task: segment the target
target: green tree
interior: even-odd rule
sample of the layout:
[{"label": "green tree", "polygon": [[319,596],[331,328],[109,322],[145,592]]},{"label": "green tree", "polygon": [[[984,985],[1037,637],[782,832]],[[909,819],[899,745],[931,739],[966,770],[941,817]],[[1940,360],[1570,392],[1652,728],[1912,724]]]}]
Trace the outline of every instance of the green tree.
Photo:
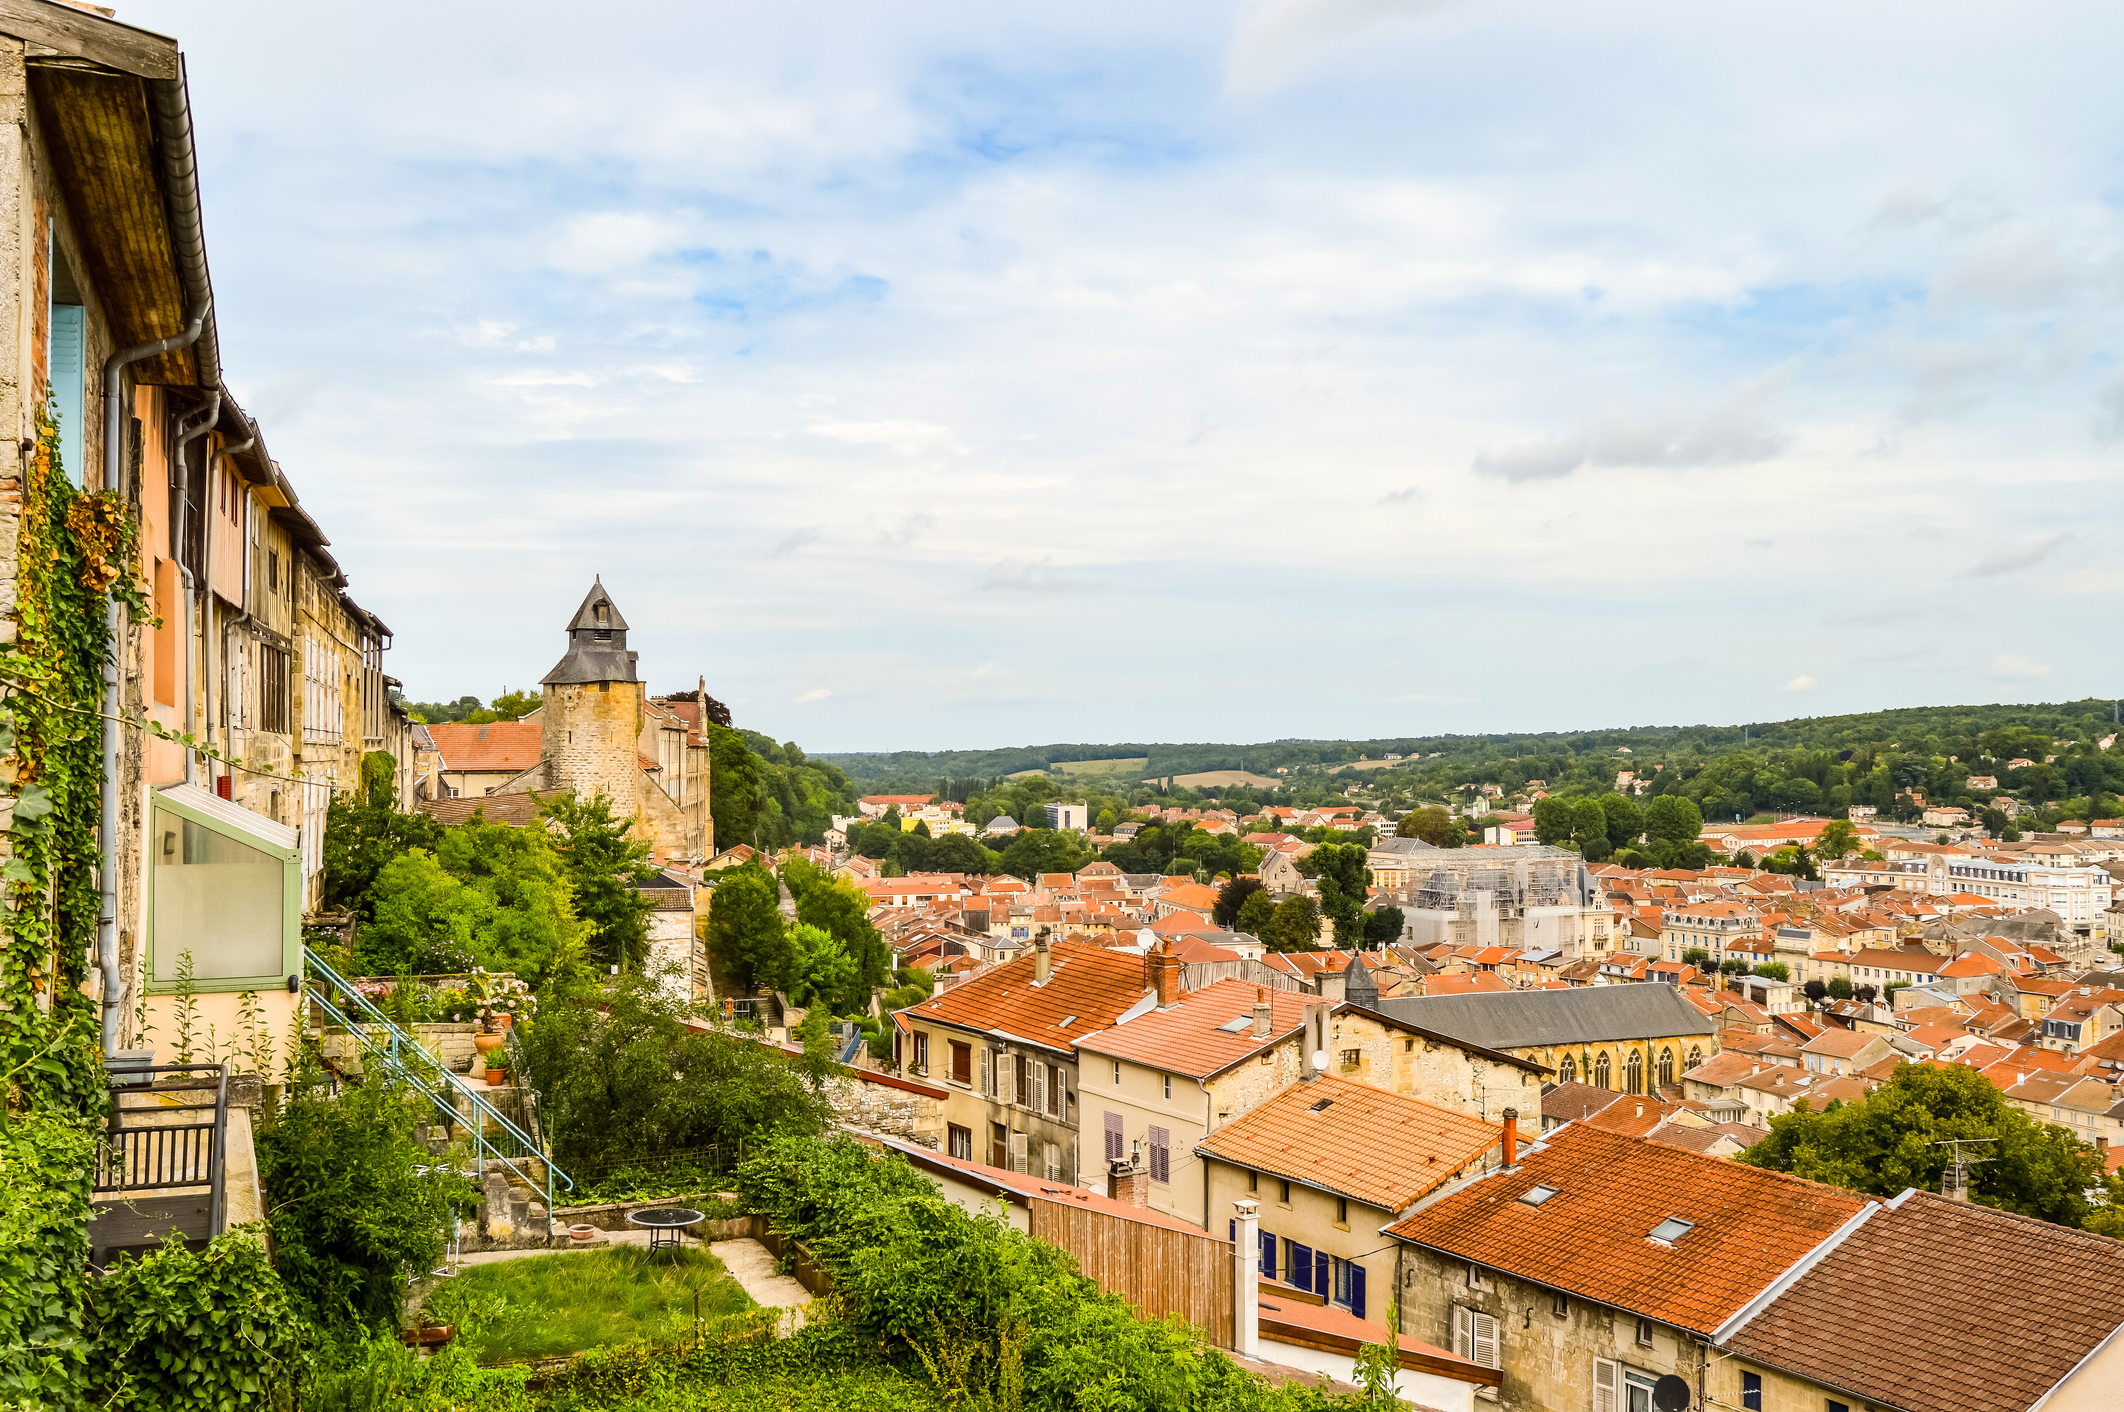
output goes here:
[{"label": "green tree", "polygon": [[[1415,838],[1435,846],[1448,846],[1445,841],[1448,834],[1458,832],[1464,839],[1466,830],[1455,822],[1446,808],[1434,805],[1411,811],[1402,817],[1397,826],[1397,835],[1404,838]],[[1541,806],[1537,804],[1537,818]]]},{"label": "green tree", "polygon": [[1854,827],[1846,820],[1839,819],[1831,821],[1822,828],[1816,840],[1817,855],[1821,858],[1835,861],[1856,850],[1856,839]]},{"label": "green tree", "polygon": [[588,802],[571,793],[556,793],[542,800],[538,809],[553,831],[553,847],[571,891],[576,914],[586,927],[585,946],[600,962],[638,971],[646,961],[648,938],[646,920],[653,905],[639,887],[659,877],[659,870],[650,864],[651,844],[633,835],[632,821],[613,817],[611,800],[601,791]]},{"label": "green tree", "polygon": [[1337,946],[1354,946],[1362,941],[1365,926],[1362,910],[1371,876],[1366,866],[1367,850],[1358,844],[1321,844],[1297,862],[1300,875],[1315,879],[1320,893],[1320,910],[1332,924]]},{"label": "green tree", "polygon": [[[892,950],[868,918],[870,900],[854,886],[798,859],[785,866],[783,877],[795,899],[798,922],[829,932],[854,967],[853,978],[841,989],[826,988],[836,998],[837,1014],[868,1013],[870,991],[884,984],[891,975]],[[963,835],[948,835],[937,843],[940,847]]]},{"label": "green tree", "polygon": [[1644,811],[1632,797],[1618,793],[1607,793],[1595,797],[1605,816],[1605,832],[1610,845],[1616,850],[1632,844],[1644,833]]},{"label": "green tree", "polygon": [[361,762],[361,783],[356,791],[335,795],[329,804],[323,852],[322,909],[350,911],[360,923],[374,918],[376,879],[388,863],[411,848],[434,849],[443,827],[425,813],[400,811],[395,791],[396,760],[385,752],[366,753]]},{"label": "green tree", "polygon": [[1681,953],[1681,961],[1695,967],[1700,971],[1709,972],[1712,967],[1712,957],[1707,949],[1699,947],[1685,948]]},{"label": "green tree", "polygon": [[1390,906],[1382,906],[1366,915],[1363,940],[1368,945],[1374,946],[1390,944],[1400,940],[1405,924],[1405,916],[1401,909]]},{"label": "green tree", "polygon": [[785,991],[795,978],[797,958],[779,907],[780,889],[776,878],[755,860],[723,871],[711,895],[706,937],[707,952],[720,972],[749,994],[760,990]]},{"label": "green tree", "polygon": [[1754,975],[1782,982],[1790,982],[1790,968],[1784,963],[1775,961],[1758,964],[1753,971]]},{"label": "green tree", "polygon": [[1249,894],[1243,903],[1235,920],[1235,929],[1266,941],[1266,934],[1271,927],[1276,910],[1276,904],[1269,894],[1264,890]]},{"label": "green tree", "polygon": [[512,972],[542,988],[582,965],[582,925],[573,911],[572,892],[546,831],[488,823],[478,814],[464,826],[442,830],[434,853],[415,848],[394,856],[380,871],[373,886],[374,916],[357,933],[357,963],[366,974],[456,974],[477,967]]},{"label": "green tree", "polygon": [[867,1009],[869,990],[863,983],[861,963],[849,954],[838,937],[821,927],[801,922],[787,929],[786,938],[793,954],[793,977],[788,992],[791,1002],[806,1009],[824,1007],[836,1015],[857,1013]]},{"label": "green tree", "polygon": [[1644,810],[1644,828],[1648,839],[1683,845],[1696,842],[1702,834],[1703,820],[1697,804],[1686,796],[1666,794],[1651,799]]},{"label": "green tree", "polygon": [[760,763],[749,748],[743,735],[733,728],[709,723],[706,727],[710,745],[710,809],[714,822],[716,847],[722,851],[741,843],[756,847],[772,847],[773,840],[760,838],[761,797],[759,783]]},{"label": "green tree", "polygon": [[1536,802],[1533,812],[1536,837],[1539,842],[1553,846],[1563,846],[1571,842],[1577,827],[1577,810],[1575,801],[1552,796]]},{"label": "green tree", "polygon": [[542,693],[526,690],[512,691],[505,687],[502,693],[491,701],[489,709],[497,721],[516,721],[533,711],[540,709],[543,704]]},{"label": "green tree", "polygon": [[1970,1067],[1900,1065],[1886,1084],[1862,1101],[1813,1112],[1804,1103],[1793,1113],[1771,1119],[1770,1134],[1735,1160],[1883,1197],[1911,1188],[1937,1190],[1952,1150],[1936,1144],[1955,1138],[1986,1139],[1971,1155],[1987,1159],[1973,1168],[1971,1197],[1975,1202],[2069,1226],[2080,1226],[2093,1209],[2084,1192],[2103,1185],[2101,1160],[2094,1148],[2060,1127],[2040,1123],[2008,1104],[1993,1082]]},{"label": "green tree", "polygon": [[1268,924],[1259,935],[1269,949],[1280,952],[1297,951],[1314,949],[1318,943],[1322,922],[1320,910],[1310,897],[1295,895],[1278,904]]},{"label": "green tree", "polygon": [[1230,929],[1235,925],[1248,899],[1255,895],[1265,893],[1265,888],[1258,878],[1237,875],[1224,885],[1212,910],[1212,919],[1219,927]]}]

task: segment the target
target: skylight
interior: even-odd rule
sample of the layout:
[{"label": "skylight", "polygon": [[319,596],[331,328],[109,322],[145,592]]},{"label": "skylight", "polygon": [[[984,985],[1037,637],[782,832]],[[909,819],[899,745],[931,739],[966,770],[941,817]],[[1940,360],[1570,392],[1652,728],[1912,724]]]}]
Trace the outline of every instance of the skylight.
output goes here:
[{"label": "skylight", "polygon": [[1074,1022],[1077,1017],[1072,1013],[1058,1022],[1057,1028],[1066,1028]]},{"label": "skylight", "polygon": [[1220,1032],[1237,1033],[1249,1029],[1253,1023],[1251,1014],[1239,1016],[1217,1027]]},{"label": "skylight", "polygon": [[1649,1238],[1669,1244],[1675,1243],[1684,1235],[1695,1228],[1694,1223],[1678,1218],[1667,1218],[1649,1233]]},{"label": "skylight", "polygon": [[1309,1111],[1316,1112],[1320,1112],[1332,1105],[1335,1100],[1331,1098],[1322,1098],[1311,1105]]},{"label": "skylight", "polygon": [[1557,1194],[1560,1189],[1544,1184],[1537,1184],[1521,1195],[1517,1200],[1532,1207],[1538,1207]]}]

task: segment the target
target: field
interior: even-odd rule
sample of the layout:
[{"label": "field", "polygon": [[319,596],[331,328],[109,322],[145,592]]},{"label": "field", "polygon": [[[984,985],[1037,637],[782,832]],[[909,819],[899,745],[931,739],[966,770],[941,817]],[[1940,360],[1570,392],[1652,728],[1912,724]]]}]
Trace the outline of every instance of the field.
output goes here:
[{"label": "field", "polygon": [[[1148,757],[1125,758],[1055,762],[1051,768],[1052,772],[1077,776],[1088,776],[1110,774],[1134,774],[1148,768]],[[1046,774],[1049,770],[1024,770],[1007,777],[1017,779]]]},{"label": "field", "polygon": [[[1172,783],[1175,787],[1200,788],[1219,786],[1250,786],[1256,788],[1271,788],[1279,784],[1280,780],[1239,770],[1216,770],[1173,776]],[[1143,782],[1154,785],[1159,780],[1151,779]]]}]

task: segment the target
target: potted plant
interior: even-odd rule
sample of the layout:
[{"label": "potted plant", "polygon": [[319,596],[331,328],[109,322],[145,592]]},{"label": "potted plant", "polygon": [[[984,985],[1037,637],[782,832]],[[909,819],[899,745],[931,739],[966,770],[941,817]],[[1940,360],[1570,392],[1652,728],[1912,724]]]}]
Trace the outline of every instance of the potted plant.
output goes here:
[{"label": "potted plant", "polygon": [[491,1074],[494,1069],[496,1053],[506,1044],[506,1037],[500,1029],[492,1002],[502,977],[491,975],[482,968],[475,968],[465,989],[467,1003],[476,1007],[479,1021],[479,1030],[474,1037],[475,1048]]},{"label": "potted plant", "polygon": [[495,1057],[491,1056],[485,1061],[488,1066],[485,1072],[486,1083],[491,1087],[505,1086],[507,1080],[507,1069],[500,1066],[501,1061]]}]

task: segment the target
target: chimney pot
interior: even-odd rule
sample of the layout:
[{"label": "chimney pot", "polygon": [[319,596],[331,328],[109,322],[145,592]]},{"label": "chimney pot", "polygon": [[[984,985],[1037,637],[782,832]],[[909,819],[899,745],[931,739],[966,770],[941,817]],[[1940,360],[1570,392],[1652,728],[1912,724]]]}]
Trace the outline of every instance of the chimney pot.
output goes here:
[{"label": "chimney pot", "polygon": [[1177,1003],[1180,997],[1180,961],[1172,952],[1172,939],[1166,938],[1152,958],[1158,1008],[1163,1009]]},{"label": "chimney pot", "polygon": [[1272,1006],[1269,1000],[1265,986],[1258,986],[1256,1000],[1253,1011],[1252,1037],[1258,1040],[1267,1037],[1272,1027]]},{"label": "chimney pot", "polygon": [[1518,1135],[1517,1131],[1518,1109],[1508,1107],[1502,1112],[1503,1126],[1503,1140],[1502,1145],[1504,1166],[1508,1169],[1517,1166]]},{"label": "chimney pot", "polygon": [[1050,951],[1051,943],[1049,929],[1042,927],[1034,939],[1034,984],[1046,984],[1051,973],[1051,962]]}]

